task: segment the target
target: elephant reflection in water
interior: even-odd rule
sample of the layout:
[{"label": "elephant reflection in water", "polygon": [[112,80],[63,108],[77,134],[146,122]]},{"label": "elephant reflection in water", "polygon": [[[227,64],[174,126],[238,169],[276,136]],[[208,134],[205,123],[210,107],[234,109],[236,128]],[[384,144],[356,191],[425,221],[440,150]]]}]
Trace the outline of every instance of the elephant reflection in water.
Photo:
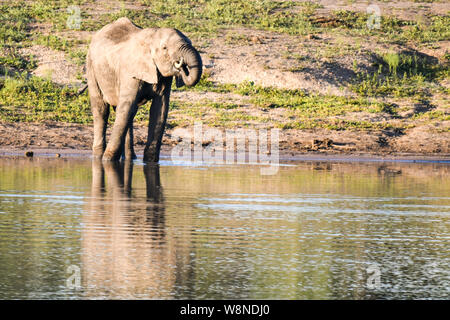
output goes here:
[{"label": "elephant reflection in water", "polygon": [[92,195],[89,205],[89,213],[83,217],[83,237],[82,244],[83,248],[82,285],[88,297],[127,298],[167,298],[172,293],[176,278],[176,252],[174,235],[166,232],[165,219],[165,207],[163,193],[160,183],[159,166],[155,165],[144,165],[144,173],[146,184],[146,197],[137,197],[131,187],[132,183],[133,163],[128,161],[119,163],[95,161],[92,164]]}]

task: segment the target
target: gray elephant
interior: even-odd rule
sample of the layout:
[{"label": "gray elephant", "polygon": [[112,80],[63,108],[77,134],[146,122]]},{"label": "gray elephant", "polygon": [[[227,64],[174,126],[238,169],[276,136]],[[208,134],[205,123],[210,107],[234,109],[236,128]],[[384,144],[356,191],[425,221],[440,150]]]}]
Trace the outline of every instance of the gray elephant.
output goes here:
[{"label": "gray elephant", "polygon": [[[144,162],[158,162],[161,143],[168,112],[170,94],[173,76],[177,76],[177,85],[194,86],[200,79],[202,72],[202,64],[201,57],[188,38],[178,30],[169,28],[149,28],[143,29],[135,25],[127,18],[121,18],[105,26],[95,34],[92,38],[87,57],[87,77],[89,93],[94,122],[94,130],[93,153],[94,157],[106,160],[119,160],[122,155],[127,159],[132,159],[136,158],[133,147],[133,120],[139,106],[152,99],[148,131],[148,137],[144,152]],[[108,144],[105,135],[111,105],[116,109],[116,117]]]}]

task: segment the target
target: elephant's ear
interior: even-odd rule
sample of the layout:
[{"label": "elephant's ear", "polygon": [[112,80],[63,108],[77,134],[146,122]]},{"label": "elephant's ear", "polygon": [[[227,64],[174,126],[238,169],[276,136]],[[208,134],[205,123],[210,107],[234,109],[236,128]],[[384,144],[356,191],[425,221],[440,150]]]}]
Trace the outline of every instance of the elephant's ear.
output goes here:
[{"label": "elephant's ear", "polygon": [[184,86],[185,84],[181,76],[177,76],[176,79],[176,87],[178,88]]},{"label": "elephant's ear", "polygon": [[154,84],[158,82],[157,70],[156,65],[151,61],[146,62],[148,63],[143,62],[145,63],[136,64],[133,69],[131,74],[133,78],[135,78],[144,81],[148,83]]},{"label": "elephant's ear", "polygon": [[157,68],[152,56],[150,47],[146,43],[142,41],[136,41],[129,46],[128,54],[125,58],[124,56],[127,72],[131,77],[153,84],[158,82],[158,73]]},{"label": "elephant's ear", "polygon": [[144,81],[148,83],[154,84],[158,82],[157,68],[149,52],[148,56],[145,55],[139,59],[133,59],[134,61],[128,64],[129,75],[134,78]]}]

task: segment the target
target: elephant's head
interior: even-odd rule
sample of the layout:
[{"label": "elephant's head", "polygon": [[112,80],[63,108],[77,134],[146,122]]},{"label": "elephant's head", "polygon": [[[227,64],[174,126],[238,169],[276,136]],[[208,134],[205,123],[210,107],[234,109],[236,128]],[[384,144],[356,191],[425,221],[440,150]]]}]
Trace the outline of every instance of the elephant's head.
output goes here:
[{"label": "elephant's head", "polygon": [[[130,53],[138,56],[139,63],[131,63],[131,68],[135,70],[135,77],[151,83],[157,83],[157,70],[164,77],[177,76],[177,85],[194,86],[200,80],[202,73],[202,61],[199,53],[192,45],[191,41],[183,34],[178,30],[170,28],[156,28],[154,29],[143,29],[138,38],[137,45]],[[144,53],[139,55],[139,51]]]}]

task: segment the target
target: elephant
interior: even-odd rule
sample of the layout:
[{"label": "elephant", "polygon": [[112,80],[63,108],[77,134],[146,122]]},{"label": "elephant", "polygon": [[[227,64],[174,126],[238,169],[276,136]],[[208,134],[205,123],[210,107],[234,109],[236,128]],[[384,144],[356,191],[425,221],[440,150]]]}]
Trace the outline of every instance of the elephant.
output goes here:
[{"label": "elephant", "polygon": [[[148,136],[144,152],[144,162],[158,162],[162,139],[168,112],[170,95],[173,77],[175,76],[177,86],[195,86],[202,76],[202,62],[200,54],[193,46],[189,38],[177,29],[169,28],[141,28],[127,18],[123,17],[105,26],[93,35],[86,58],[86,69],[87,83],[94,123],[93,156],[105,160],[116,161],[123,157],[130,160],[136,158],[133,146],[133,119],[139,107],[152,99],[149,115]],[[116,116],[108,143],[106,143],[106,131],[111,105],[116,111]]]}]

